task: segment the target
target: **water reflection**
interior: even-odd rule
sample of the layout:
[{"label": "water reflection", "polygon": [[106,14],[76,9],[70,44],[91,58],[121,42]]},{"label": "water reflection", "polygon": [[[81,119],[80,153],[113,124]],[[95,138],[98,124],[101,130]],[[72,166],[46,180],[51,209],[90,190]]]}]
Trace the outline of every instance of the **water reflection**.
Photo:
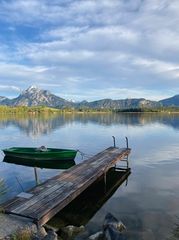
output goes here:
[{"label": "water reflection", "polygon": [[100,180],[99,180],[94,183],[86,190],[66,207],[61,211],[52,219],[48,222],[48,224],[58,229],[59,229],[59,234],[61,228],[68,225],[72,225],[77,226],[86,225],[89,221],[95,214],[104,204],[115,192],[122,184],[125,180],[126,182],[130,173],[131,173],[130,168],[118,171],[116,168],[111,168],[108,172],[106,178],[107,176],[106,187],[105,185],[103,176]]},{"label": "water reflection", "polygon": [[2,203],[15,196],[21,192],[24,192],[33,187],[40,184],[41,183],[55,175],[60,174],[60,172],[73,166],[77,163],[73,160],[68,160],[52,161],[48,160],[40,162],[33,159],[29,160],[31,161],[26,161],[22,162],[23,159],[13,157],[9,157],[5,156],[1,165],[2,171],[3,169],[3,165],[5,166],[4,169],[4,174],[8,187],[8,191],[6,191],[5,184],[4,180],[0,179],[0,203]]},{"label": "water reflection", "polygon": [[[96,213],[87,224],[85,228],[92,234],[100,231],[106,213],[110,212],[127,226],[128,240],[147,240],[168,239],[176,222],[176,216],[179,216],[179,209],[178,205],[179,199],[179,130],[179,114],[174,114],[138,113],[128,114],[124,113],[120,114],[68,114],[54,115],[46,117],[37,117],[33,116],[29,117],[0,117],[1,137],[0,135],[1,148],[5,148],[15,146],[40,146],[42,145],[54,147],[78,149],[85,153],[91,154],[95,154],[113,144],[111,136],[116,136],[116,144],[121,147],[125,146],[124,136],[129,136],[129,145],[132,149],[130,166],[132,167],[132,173],[127,187],[121,186]],[[0,202],[10,199],[22,191],[17,182],[16,177],[20,180],[26,192],[35,185],[34,178],[34,168],[2,162],[0,164],[0,178],[3,178],[8,189],[7,193],[0,197]],[[42,182],[60,173],[62,170],[46,169],[38,169],[39,179]],[[57,223],[63,225],[68,223],[69,219],[61,221],[58,216]],[[75,159],[76,163],[83,161],[81,159]],[[96,189],[94,195],[99,194]],[[75,222],[75,216],[73,216],[73,222]],[[78,224],[78,218],[75,223]]]},{"label": "water reflection", "polygon": [[6,193],[7,189],[6,185],[4,181],[5,180],[1,178],[0,181],[0,196],[4,195]]},{"label": "water reflection", "polygon": [[33,167],[43,168],[54,169],[67,169],[75,165],[76,164],[74,160],[59,160],[61,161],[56,160],[54,161],[48,160],[42,161],[44,160],[38,160],[38,161],[34,159],[26,159],[24,162],[23,159],[19,158],[5,156],[3,160],[3,162],[9,163],[13,163],[19,165]]},{"label": "water reflection", "polygon": [[6,128],[10,126],[14,126],[24,132],[29,136],[33,136],[46,135],[56,129],[73,124],[78,122],[83,124],[87,124],[89,123],[102,125],[107,126],[116,125],[121,124],[119,125],[140,126],[154,123],[158,123],[170,126],[176,129],[179,129],[179,124],[178,117],[179,115],[174,113],[99,113],[66,113],[66,114],[34,116],[2,115],[0,118],[0,128]]},{"label": "water reflection", "polygon": [[179,238],[179,218],[176,218],[176,223],[175,223],[171,233],[170,236],[165,240],[178,240]]}]

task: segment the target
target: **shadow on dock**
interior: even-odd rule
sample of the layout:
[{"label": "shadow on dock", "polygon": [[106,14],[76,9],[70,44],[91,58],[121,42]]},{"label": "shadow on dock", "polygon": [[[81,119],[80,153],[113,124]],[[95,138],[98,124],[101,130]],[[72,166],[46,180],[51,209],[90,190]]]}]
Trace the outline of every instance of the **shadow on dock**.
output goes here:
[{"label": "shadow on dock", "polygon": [[89,221],[104,204],[115,192],[126,180],[126,185],[128,178],[131,172],[130,168],[118,170],[118,169],[113,167],[107,172],[106,177],[106,185],[104,181],[104,176],[95,182],[67,206],[53,217],[47,224],[58,229],[68,225],[72,225],[77,226],[86,225]]}]

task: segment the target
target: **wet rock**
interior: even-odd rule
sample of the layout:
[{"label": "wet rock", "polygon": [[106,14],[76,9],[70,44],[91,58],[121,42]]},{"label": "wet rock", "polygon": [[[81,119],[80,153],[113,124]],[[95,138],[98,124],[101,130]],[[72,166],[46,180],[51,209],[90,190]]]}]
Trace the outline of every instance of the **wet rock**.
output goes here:
[{"label": "wet rock", "polygon": [[97,233],[90,236],[89,239],[90,240],[103,240],[103,232],[101,231],[99,232],[97,232]]},{"label": "wet rock", "polygon": [[50,229],[47,233],[47,235],[42,239],[45,240],[58,240],[58,236],[55,232],[54,230]]},{"label": "wet rock", "polygon": [[58,232],[59,228],[57,228],[53,226],[46,224],[45,223],[44,227],[46,231],[51,230],[55,231],[53,232]]},{"label": "wet rock", "polygon": [[78,226],[68,225],[70,226],[63,227],[61,230],[61,234],[60,234],[62,237],[63,238],[66,240],[69,239],[73,239],[73,237],[82,232],[86,229],[85,228],[84,226],[76,227]]},{"label": "wet rock", "polygon": [[37,232],[34,234],[33,233],[33,237],[32,240],[39,240],[44,238],[47,234],[47,233],[44,227],[39,227]]},{"label": "wet rock", "polygon": [[108,213],[105,217],[103,225],[103,230],[102,232],[98,232],[95,234],[92,235],[87,239],[92,240],[125,240],[126,238],[126,234],[123,233],[124,230],[126,230],[126,228],[124,224],[113,216],[112,214]]},{"label": "wet rock", "polygon": [[44,238],[47,234],[47,233],[44,227],[40,227],[38,230],[38,233],[37,233],[39,237],[40,238]]},{"label": "wet rock", "polygon": [[120,221],[117,220],[112,214],[108,213],[105,217],[105,219],[103,225],[103,229],[104,239],[107,240],[121,240],[125,239],[125,237],[122,233],[122,231],[126,230],[126,228],[124,224]]},{"label": "wet rock", "polygon": [[108,227],[110,226],[113,227],[120,232],[124,231],[125,229],[126,231],[126,228],[124,224],[120,221],[117,220],[119,219],[117,219],[110,213],[108,213],[105,217],[105,219],[103,225],[103,230],[104,230]]},{"label": "wet rock", "polygon": [[107,240],[124,240],[126,239],[124,235],[116,229],[115,230],[114,226],[109,226],[105,229],[104,234],[104,239]]}]

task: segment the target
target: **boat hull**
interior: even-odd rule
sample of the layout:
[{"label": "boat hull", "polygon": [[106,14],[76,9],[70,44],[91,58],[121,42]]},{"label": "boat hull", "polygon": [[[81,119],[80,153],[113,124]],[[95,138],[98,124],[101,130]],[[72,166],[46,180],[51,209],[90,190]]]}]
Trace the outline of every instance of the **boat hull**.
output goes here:
[{"label": "boat hull", "polygon": [[5,156],[19,158],[26,160],[24,159],[31,159],[44,160],[42,161],[49,160],[73,160],[76,156],[77,152],[76,150],[66,149],[60,149],[48,148],[44,151],[42,151],[37,148],[10,148],[8,149],[1,150],[4,152]]}]

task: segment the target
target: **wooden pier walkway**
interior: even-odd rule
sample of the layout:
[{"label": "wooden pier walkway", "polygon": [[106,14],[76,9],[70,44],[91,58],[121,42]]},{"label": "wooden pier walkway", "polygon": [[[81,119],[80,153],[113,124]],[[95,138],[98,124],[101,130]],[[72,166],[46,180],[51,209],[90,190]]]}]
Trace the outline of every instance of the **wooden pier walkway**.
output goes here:
[{"label": "wooden pier walkway", "polygon": [[29,199],[22,196],[18,196],[4,204],[5,213],[13,214],[24,217],[32,219],[33,222],[39,225],[43,225],[73,200],[99,178],[107,172],[109,168],[113,166],[116,162],[125,158],[130,152],[130,148],[118,148],[110,147],[94,156],[73,167],[37,186],[28,191]]}]

